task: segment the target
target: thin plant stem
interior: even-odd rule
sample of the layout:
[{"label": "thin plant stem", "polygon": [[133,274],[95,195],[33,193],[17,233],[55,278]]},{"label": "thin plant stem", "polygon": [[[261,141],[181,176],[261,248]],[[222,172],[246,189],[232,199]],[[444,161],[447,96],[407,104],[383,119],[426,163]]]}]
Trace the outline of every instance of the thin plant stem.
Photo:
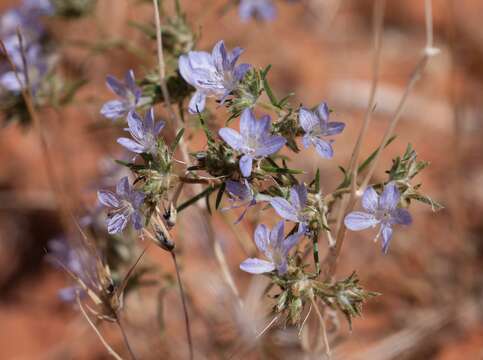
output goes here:
[{"label": "thin plant stem", "polygon": [[184,313],[186,332],[189,346],[190,360],[194,359],[193,345],[190,324],[185,293],[183,287],[180,272],[175,253],[173,250],[171,253],[176,272],[179,289]]},{"label": "thin plant stem", "polygon": [[352,208],[355,203],[358,171],[358,162],[363,141],[367,133],[369,127],[374,106],[376,93],[379,82],[379,73],[382,43],[382,37],[384,22],[385,0],[378,0],[374,3],[373,14],[373,31],[374,35],[373,46],[372,80],[370,94],[366,111],[364,115],[363,124],[360,131],[352,153],[349,165],[349,173],[351,177],[351,182],[349,199],[346,203],[342,200],[338,214],[336,225],[336,240],[329,249],[329,254],[328,258],[330,261],[327,278],[330,278],[335,270],[335,264],[339,255],[345,235],[345,228],[342,223],[344,217]]},{"label": "thin plant stem", "polygon": [[314,299],[314,297],[311,297],[311,300],[313,307],[315,310],[319,319],[320,325],[322,330],[325,349],[325,353],[330,360],[331,357],[331,353],[330,348],[327,331],[324,318],[323,317]]},{"label": "thin plant stem", "polygon": [[123,338],[123,340],[128,350],[130,355],[133,360],[137,360],[137,359],[131,346],[128,338],[120,319],[118,315],[116,313],[115,320],[115,321],[119,328]]},{"label": "thin plant stem", "polygon": [[111,356],[118,360],[123,360],[123,358],[117,353],[111,347],[104,338],[98,329],[89,317],[82,305],[78,292],[76,295],[76,300],[80,310],[82,314],[86,320],[98,337],[103,345]]},{"label": "thin plant stem", "polygon": [[[162,30],[158,0],[153,0],[155,22],[156,28],[157,51],[158,59],[158,70],[160,81],[160,85],[164,100],[171,117],[176,124],[177,132],[183,127],[182,121],[179,115],[175,112],[171,103],[171,100],[166,81],[166,68],[164,58],[162,39]],[[189,159],[188,150],[186,144],[182,138],[179,143],[183,160],[187,164],[189,163]]]},{"label": "thin plant stem", "polygon": [[[356,192],[351,192],[351,196],[348,205],[342,213],[344,217],[352,210],[368,185],[376,169],[382,154],[383,150],[392,136],[404,110],[408,98],[417,82],[420,78],[430,58],[438,53],[438,50],[433,47],[433,30],[431,4],[431,0],[425,0],[426,37],[426,46],[423,54],[410,75],[408,82],[394,114],[390,120],[382,141],[370,166],[361,184]],[[331,249],[330,261],[327,278],[333,277],[336,271],[337,261],[341,251],[347,229],[341,225],[337,232],[335,249]]]},{"label": "thin plant stem", "polygon": [[17,35],[19,40],[20,52],[22,57],[22,61],[24,69],[25,83],[20,79],[17,67],[13,61],[4,44],[3,41],[0,41],[0,47],[15,76],[17,81],[21,86],[21,91],[22,97],[27,107],[27,110],[32,121],[40,142],[42,152],[48,179],[55,196],[57,204],[61,214],[61,219],[65,229],[69,228],[69,217],[70,212],[67,200],[62,189],[62,187],[55,174],[52,157],[47,142],[46,138],[42,130],[42,125],[39,117],[33,103],[33,99],[30,81],[28,74],[28,64],[26,58],[22,35],[19,28],[17,28]]}]

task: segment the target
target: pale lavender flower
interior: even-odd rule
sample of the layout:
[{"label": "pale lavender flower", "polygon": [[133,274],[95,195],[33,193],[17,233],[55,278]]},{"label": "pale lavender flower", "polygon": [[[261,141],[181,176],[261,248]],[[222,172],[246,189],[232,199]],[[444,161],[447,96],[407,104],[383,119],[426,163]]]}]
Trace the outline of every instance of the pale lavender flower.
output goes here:
[{"label": "pale lavender flower", "polygon": [[162,121],[155,122],[154,109],[151,107],[145,114],[144,121],[135,111],[131,111],[128,115],[128,130],[133,139],[122,137],[117,140],[118,143],[130,151],[139,154],[144,153],[155,154],[157,146],[157,137],[166,124]]},{"label": "pale lavender flower", "polygon": [[257,248],[263,253],[268,260],[265,260],[257,258],[251,258],[247,259],[240,264],[241,270],[253,274],[261,274],[271,272],[275,270],[281,275],[285,274],[288,269],[287,257],[289,252],[298,242],[303,234],[303,231],[300,231],[287,237],[284,234],[284,221],[282,220],[276,224],[272,230],[270,231],[266,225],[261,224],[257,226],[254,233],[254,237]]},{"label": "pale lavender flower", "polygon": [[[49,241],[47,245],[48,253],[47,259],[54,265],[67,270],[80,279],[86,286],[91,287],[96,278],[95,265],[86,254],[79,252],[70,246],[65,238],[56,238]],[[85,295],[84,291],[80,285],[76,285],[60,289],[58,294],[61,300],[65,302],[71,302],[75,301],[77,292],[82,296]]]},{"label": "pale lavender flower", "polygon": [[274,4],[272,0],[241,0],[239,7],[239,16],[242,21],[247,21],[253,18],[259,19],[263,21],[270,21],[275,19],[276,15],[276,9]]},{"label": "pale lavender flower", "polygon": [[244,154],[240,159],[239,164],[241,172],[244,177],[249,177],[251,173],[253,160],[264,158],[275,153],[285,145],[286,140],[283,136],[271,135],[271,121],[270,116],[266,115],[257,120],[251,109],[246,109],[242,112],[240,126],[240,133],[230,128],[223,128],[219,130],[220,137],[234,149]]},{"label": "pale lavender flower", "polygon": [[112,92],[119,96],[119,99],[109,101],[102,106],[101,113],[103,116],[109,119],[117,119],[125,116],[130,112],[135,110],[140,103],[142,91],[136,84],[133,70],[128,70],[125,75],[124,84],[116,78],[110,75],[106,79],[106,84]]},{"label": "pale lavender flower", "polygon": [[[5,42],[4,40],[5,47],[15,66],[17,71],[9,70],[0,75],[0,87],[14,93],[20,93],[26,85],[26,74],[19,43],[17,36],[11,36]],[[34,43],[25,50],[25,58],[27,66],[27,73],[31,89],[35,93],[48,72],[48,61],[43,53],[41,47]]]},{"label": "pale lavender flower", "polygon": [[397,208],[400,198],[400,194],[395,182],[391,182],[384,186],[383,192],[380,197],[372,187],[368,187],[365,191],[362,197],[362,205],[366,212],[355,211],[348,214],[344,219],[344,223],[347,228],[353,231],[357,231],[373,227],[380,224],[380,229],[375,239],[376,241],[381,234],[383,239],[382,244],[383,253],[387,253],[392,235],[393,231],[392,226],[396,224],[409,225],[412,221],[411,216],[407,210],[402,208]]},{"label": "pale lavender flower", "polygon": [[179,61],[179,69],[180,73],[186,82],[195,87],[196,91],[192,97],[189,104],[189,112],[194,114],[204,110],[207,97],[215,97],[222,103],[238,85],[250,68],[249,64],[241,64],[236,66],[236,62],[244,50],[238,47],[228,53],[222,40],[215,44],[211,54],[207,52],[195,51],[191,51],[187,54],[180,56]]},{"label": "pale lavender flower", "polygon": [[111,209],[108,214],[107,226],[109,234],[116,234],[122,232],[126,226],[129,220],[131,220],[136,230],[140,230],[143,226],[141,212],[139,210],[144,200],[145,194],[135,190],[129,185],[128,177],[124,177],[118,182],[116,189],[116,193],[109,191],[102,190],[98,191],[98,199],[101,204]]},{"label": "pale lavender flower", "polygon": [[301,126],[305,133],[303,137],[302,142],[305,148],[313,145],[321,157],[329,159],[333,157],[333,149],[331,143],[334,141],[322,139],[325,137],[335,135],[340,133],[344,130],[345,124],[341,122],[329,122],[330,111],[326,103],[321,103],[314,112],[302,106],[299,111],[299,121]]},{"label": "pale lavender flower", "polygon": [[226,186],[226,190],[231,197],[233,204],[227,208],[223,208],[222,211],[231,210],[231,209],[245,207],[242,213],[236,221],[235,224],[237,224],[242,220],[246,213],[249,207],[256,205],[256,197],[254,193],[247,180],[243,179],[241,183],[236,181],[228,180],[225,182]]},{"label": "pale lavender flower", "polygon": [[277,213],[280,216],[287,220],[299,223],[301,224],[300,228],[305,228],[308,220],[304,212],[307,204],[307,188],[303,185],[294,185],[290,190],[289,202],[284,197],[273,197],[270,201],[271,205]]},{"label": "pale lavender flower", "polygon": [[49,0],[24,0],[22,4],[22,8],[25,12],[39,16],[42,15],[52,15],[54,12],[54,7]]}]

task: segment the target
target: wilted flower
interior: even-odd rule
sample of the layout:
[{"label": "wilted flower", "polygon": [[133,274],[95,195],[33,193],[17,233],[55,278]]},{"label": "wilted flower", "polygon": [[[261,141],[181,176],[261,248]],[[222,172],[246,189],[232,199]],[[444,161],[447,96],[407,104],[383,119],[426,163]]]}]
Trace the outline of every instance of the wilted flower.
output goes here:
[{"label": "wilted flower", "polygon": [[131,111],[128,115],[128,130],[133,139],[122,137],[116,141],[130,151],[140,154],[145,153],[154,154],[157,146],[157,137],[166,124],[163,121],[155,122],[154,113],[154,109],[151,107],[145,114],[144,121],[135,111]]},{"label": "wilted flower", "polygon": [[321,103],[315,111],[311,111],[306,108],[301,107],[299,111],[299,118],[300,124],[305,133],[302,141],[305,148],[313,145],[321,157],[329,159],[333,157],[332,140],[325,140],[321,138],[338,134],[344,130],[345,124],[341,122],[329,122],[329,116],[330,114],[329,109],[326,103]]},{"label": "wilted flower", "polygon": [[276,9],[272,1],[273,0],[241,0],[239,7],[239,16],[242,21],[247,21],[253,18],[259,19],[265,21],[270,21],[275,19],[276,15]]},{"label": "wilted flower", "polygon": [[145,195],[141,192],[134,190],[129,184],[128,178],[124,177],[118,182],[116,189],[116,194],[110,191],[102,190],[98,191],[98,198],[101,204],[111,209],[108,214],[108,218],[107,225],[109,234],[114,234],[122,232],[126,226],[129,220],[131,220],[136,230],[140,230],[142,227],[142,219],[139,209],[143,202]]},{"label": "wilted flower", "polygon": [[219,130],[220,137],[234,149],[244,154],[240,159],[239,164],[240,169],[244,177],[249,177],[252,170],[252,163],[254,159],[260,159],[275,153],[283,147],[286,142],[284,137],[270,134],[271,124],[270,116],[266,115],[257,120],[251,109],[245,109],[241,116],[240,129],[240,133],[230,128],[223,128]]},{"label": "wilted flower", "polygon": [[285,274],[288,268],[287,257],[290,250],[296,245],[303,233],[300,229],[298,232],[287,237],[284,234],[284,221],[282,220],[275,225],[271,232],[266,225],[261,224],[257,226],[254,233],[254,237],[256,245],[261,252],[265,255],[268,261],[256,258],[251,258],[247,259],[240,264],[240,268],[244,271],[254,274],[260,274],[269,272],[276,270],[281,275]]},{"label": "wilted flower", "polygon": [[179,69],[182,76],[186,82],[195,87],[196,91],[190,101],[189,106],[189,112],[194,113],[203,111],[206,101],[206,97],[216,97],[219,101],[223,102],[230,93],[237,88],[238,84],[250,68],[250,65],[246,64],[235,65],[243,50],[237,46],[231,53],[227,52],[223,41],[221,39],[214,47],[211,54],[207,52],[193,51],[188,52],[188,54],[180,56],[179,61]]},{"label": "wilted flower", "polygon": [[381,226],[376,239],[377,240],[381,234],[383,238],[382,247],[384,253],[387,253],[392,235],[392,226],[395,224],[409,225],[412,221],[411,216],[407,210],[397,207],[400,199],[400,194],[395,182],[390,182],[384,188],[382,195],[380,197],[372,187],[368,187],[365,191],[362,198],[362,206],[368,212],[363,212],[355,211],[348,214],[345,218],[344,222],[346,227],[354,231],[362,230],[380,224]]},{"label": "wilted flower", "polygon": [[109,101],[102,106],[101,114],[107,118],[112,119],[116,119],[125,116],[130,112],[135,110],[138,105],[139,107],[142,91],[136,84],[133,70],[129,70],[125,75],[124,83],[121,82],[116,78],[110,75],[106,79],[106,84],[114,93],[120,97],[121,99]]},{"label": "wilted flower", "polygon": [[226,186],[226,190],[231,197],[234,204],[227,208],[221,209],[224,211],[236,208],[245,207],[242,213],[236,221],[235,224],[239,223],[245,215],[249,207],[256,205],[256,200],[255,195],[248,182],[245,178],[242,183],[230,180],[225,181]]},{"label": "wilted flower", "polygon": [[307,188],[303,185],[294,185],[290,190],[289,201],[282,197],[273,197],[270,201],[271,205],[277,213],[277,214],[285,219],[305,225],[307,223],[307,219],[304,213],[307,203]]}]

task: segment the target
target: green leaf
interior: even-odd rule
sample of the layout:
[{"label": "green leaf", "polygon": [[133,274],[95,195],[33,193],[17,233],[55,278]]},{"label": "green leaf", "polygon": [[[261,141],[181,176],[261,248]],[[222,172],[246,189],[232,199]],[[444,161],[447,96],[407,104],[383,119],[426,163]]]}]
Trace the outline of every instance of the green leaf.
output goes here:
[{"label": "green leaf", "polygon": [[218,210],[219,207],[224,193],[226,187],[226,183],[224,182],[223,182],[218,192],[216,197],[215,208],[216,209]]},{"label": "green leaf", "polygon": [[271,69],[271,65],[268,65],[266,69],[262,72],[262,76],[263,86],[266,93],[272,105],[278,108],[280,108],[279,102],[276,98],[272,91],[267,79],[267,75],[270,69]]},{"label": "green leaf", "polygon": [[181,128],[178,132],[175,139],[170,148],[171,153],[174,153],[181,139],[184,134],[185,130],[184,128]]},{"label": "green leaf", "polygon": [[199,193],[183,203],[177,207],[177,211],[178,213],[185,209],[207,195],[208,194],[210,194],[216,190],[222,185],[218,184],[214,186],[211,185]]}]

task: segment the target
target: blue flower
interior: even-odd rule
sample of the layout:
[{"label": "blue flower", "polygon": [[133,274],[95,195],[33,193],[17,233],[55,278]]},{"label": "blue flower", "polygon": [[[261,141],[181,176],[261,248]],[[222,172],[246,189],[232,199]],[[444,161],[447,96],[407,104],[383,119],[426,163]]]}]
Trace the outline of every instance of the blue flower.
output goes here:
[{"label": "blue flower", "polygon": [[290,190],[290,194],[289,201],[282,197],[273,197],[270,201],[271,205],[277,213],[278,215],[287,220],[302,224],[301,225],[300,228],[305,228],[308,220],[304,212],[307,204],[307,188],[303,185],[294,185]]},{"label": "blue flower", "polygon": [[276,9],[272,1],[273,0],[241,0],[239,7],[239,16],[242,21],[247,21],[253,18],[259,19],[265,21],[270,21],[275,19],[276,15]]},{"label": "blue flower", "polygon": [[103,116],[109,119],[117,119],[125,116],[130,112],[135,110],[140,103],[142,91],[136,84],[133,70],[129,70],[125,75],[124,83],[121,82],[116,78],[110,75],[106,79],[106,84],[120,99],[109,101],[102,106],[101,113]]},{"label": "blue flower", "polygon": [[[16,72],[12,70],[7,71],[0,75],[0,86],[9,91],[15,93],[20,93],[26,85],[25,71],[19,42],[17,36],[12,36],[3,42],[8,53],[16,67]],[[27,73],[31,89],[34,93],[38,89],[48,72],[49,67],[48,62],[43,53],[41,48],[37,44],[33,43],[25,50],[25,58],[27,65]]]},{"label": "blue flower", "polygon": [[341,122],[329,122],[329,109],[326,103],[321,103],[315,111],[311,111],[306,108],[301,107],[299,111],[299,121],[301,126],[305,133],[302,141],[305,148],[307,148],[312,144],[321,157],[329,159],[333,157],[332,140],[324,140],[323,137],[335,135],[340,133],[344,130],[345,124]]},{"label": "blue flower", "polygon": [[145,114],[144,121],[134,110],[128,114],[128,130],[133,139],[122,137],[116,141],[130,151],[139,154],[144,153],[155,154],[157,145],[157,137],[166,124],[163,121],[155,122],[154,117],[154,109],[151,107]]},{"label": "blue flower", "polygon": [[225,182],[226,186],[226,190],[231,197],[232,205],[226,208],[223,208],[222,211],[230,210],[236,208],[245,207],[242,213],[239,217],[235,222],[236,225],[242,220],[246,213],[249,207],[256,205],[256,197],[247,180],[244,178],[242,183],[236,181],[228,180]]},{"label": "blue flower", "polygon": [[[97,278],[95,264],[91,257],[87,256],[87,254],[79,249],[79,251],[71,247],[65,238],[56,238],[49,241],[47,245],[48,251],[48,259],[53,265],[61,267],[67,270],[78,277],[78,281],[83,283],[86,287],[93,288]],[[71,302],[75,301],[77,292],[82,296],[85,295],[85,291],[79,284],[61,289],[58,294],[61,300],[65,302]]]},{"label": "blue flower", "polygon": [[384,188],[383,192],[380,197],[372,187],[368,187],[365,191],[362,197],[362,205],[366,212],[355,211],[348,214],[344,219],[344,223],[347,228],[353,231],[357,231],[380,225],[380,229],[375,239],[376,241],[382,233],[382,249],[384,253],[387,253],[392,235],[393,231],[392,226],[396,224],[409,225],[412,221],[411,216],[407,210],[402,208],[397,208],[400,198],[400,194],[398,189],[394,182],[390,182]]},{"label": "blue flower", "polygon": [[30,14],[34,14],[38,16],[45,15],[53,15],[54,11],[55,10],[53,5],[51,4],[50,0],[24,0],[22,4],[22,9],[26,12]]},{"label": "blue flower", "polygon": [[109,234],[116,234],[122,232],[126,226],[129,220],[131,220],[136,230],[139,230],[143,227],[141,213],[139,210],[144,200],[145,194],[135,190],[129,185],[128,177],[124,177],[118,182],[116,189],[116,193],[109,191],[102,190],[98,191],[98,199],[101,204],[111,209],[108,214],[107,227]]},{"label": "blue flower", "polygon": [[271,135],[271,121],[270,116],[266,115],[257,120],[251,109],[245,109],[241,116],[240,129],[240,133],[230,128],[220,128],[219,133],[220,137],[234,149],[244,154],[240,159],[239,164],[241,172],[244,177],[249,177],[252,170],[252,163],[254,159],[260,159],[275,153],[283,147],[286,142],[285,138],[281,136]]},{"label": "blue flower", "polygon": [[254,233],[254,237],[257,248],[263,253],[268,260],[269,261],[257,258],[251,258],[247,259],[240,264],[240,269],[251,274],[261,274],[271,272],[275,270],[281,275],[285,274],[288,269],[287,257],[289,252],[298,242],[303,234],[303,231],[300,231],[287,237],[284,234],[284,221],[282,220],[276,224],[272,230],[270,231],[266,225],[261,224],[257,226]]},{"label": "blue flower", "polygon": [[193,51],[179,57],[179,67],[180,73],[186,82],[195,87],[196,91],[190,101],[189,106],[189,112],[193,114],[204,110],[207,97],[215,97],[222,103],[231,92],[236,89],[239,83],[251,67],[247,64],[235,65],[243,50],[237,46],[231,53],[227,52],[223,41],[219,41],[214,47],[211,54],[207,52]]}]

